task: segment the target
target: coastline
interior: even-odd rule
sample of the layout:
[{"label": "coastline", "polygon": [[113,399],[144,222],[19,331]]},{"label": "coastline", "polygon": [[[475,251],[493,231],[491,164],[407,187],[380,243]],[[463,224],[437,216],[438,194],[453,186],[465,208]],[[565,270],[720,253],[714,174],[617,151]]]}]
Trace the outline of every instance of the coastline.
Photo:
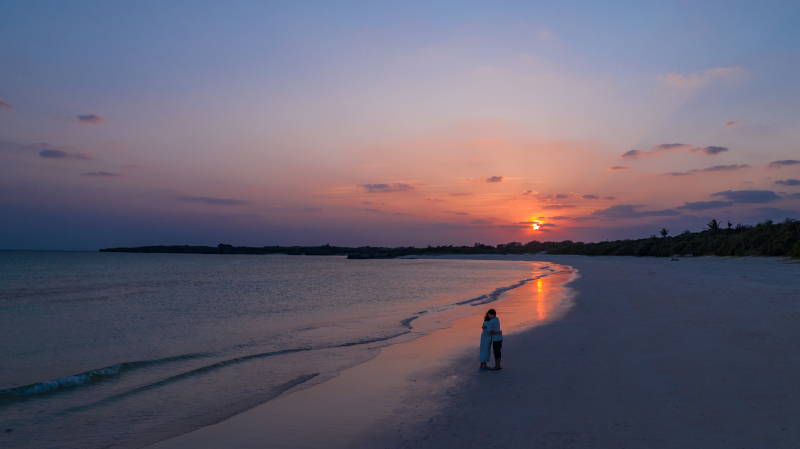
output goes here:
[{"label": "coastline", "polygon": [[[544,256],[539,259],[574,266],[582,275],[569,286],[577,292],[576,304],[562,319],[521,332],[504,342],[504,369],[499,378],[467,373],[462,382],[452,385],[433,385],[428,393],[441,403],[440,411],[421,423],[386,422],[384,428],[363,436],[361,447],[414,448],[460,447],[647,448],[701,447],[712,448],[794,448],[800,438],[800,385],[796,380],[800,367],[800,266],[780,258],[694,258],[671,262],[663,259],[616,257]],[[465,359],[454,371],[471,366]]]},{"label": "coastline", "polygon": [[[393,420],[397,413],[416,391],[432,382],[442,381],[456,383],[461,380],[459,375],[440,380],[435,373],[448,371],[471,354],[475,359],[483,314],[487,308],[496,307],[506,311],[503,328],[506,333],[548,322],[564,313],[570,305],[571,293],[562,285],[575,277],[571,267],[561,267],[556,273],[502,293],[496,301],[476,306],[473,314],[450,322],[448,327],[436,330],[413,340],[383,347],[375,358],[332,375],[321,376],[312,383],[293,388],[277,398],[216,424],[149,445],[148,448],[261,447],[268,441],[270,447],[351,447],[383,422]],[[420,418],[438,411],[437,403],[431,409],[417,413]],[[477,370],[477,361],[470,370]]]},{"label": "coastline", "polygon": [[[566,287],[575,293],[575,305],[559,319],[512,333],[504,341],[503,372],[477,372],[477,338],[447,328],[413,341],[383,348],[377,358],[342,372],[335,378],[270,402],[221,423],[149,446],[159,448],[206,447],[365,447],[414,448],[467,446],[514,447],[794,447],[800,439],[800,388],[795,379],[800,369],[800,333],[795,325],[800,317],[800,269],[790,261],[774,258],[693,258],[672,262],[662,258],[491,255],[487,256],[429,256],[425,257],[545,261],[574,267],[581,275]],[[500,314],[514,295],[531,295],[534,284],[506,292],[494,305]],[[445,342],[448,331],[458,343],[450,354],[436,353],[429,341]],[[432,355],[438,362],[425,365]]]}]

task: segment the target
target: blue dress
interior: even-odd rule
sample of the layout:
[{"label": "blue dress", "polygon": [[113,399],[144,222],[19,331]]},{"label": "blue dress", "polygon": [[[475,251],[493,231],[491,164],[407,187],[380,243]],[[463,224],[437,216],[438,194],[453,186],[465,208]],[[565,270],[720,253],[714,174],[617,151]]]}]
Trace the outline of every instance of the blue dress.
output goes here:
[{"label": "blue dress", "polygon": [[490,354],[492,341],[492,337],[489,333],[490,329],[482,329],[480,344],[480,362],[482,363],[490,361]]}]

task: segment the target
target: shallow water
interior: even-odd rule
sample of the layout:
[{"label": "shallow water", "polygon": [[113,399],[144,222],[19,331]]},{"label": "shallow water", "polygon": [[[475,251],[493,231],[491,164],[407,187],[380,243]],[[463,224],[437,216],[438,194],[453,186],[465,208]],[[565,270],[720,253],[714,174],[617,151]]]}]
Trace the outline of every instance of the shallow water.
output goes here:
[{"label": "shallow water", "polygon": [[292,387],[317,380],[374,357],[380,347],[414,339],[495,300],[501,292],[554,272],[549,264],[536,262],[410,259],[372,260],[348,260],[342,257],[148,254],[0,251],[0,430],[0,447],[136,447],[214,423],[270,400]]}]

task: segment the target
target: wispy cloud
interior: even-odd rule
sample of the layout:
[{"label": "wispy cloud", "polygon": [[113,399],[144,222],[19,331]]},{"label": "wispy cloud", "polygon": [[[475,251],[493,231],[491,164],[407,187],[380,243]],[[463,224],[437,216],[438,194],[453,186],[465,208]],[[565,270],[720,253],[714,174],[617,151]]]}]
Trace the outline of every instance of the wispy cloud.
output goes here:
[{"label": "wispy cloud", "polygon": [[84,173],[80,176],[89,177],[121,177],[122,175],[116,173],[101,171],[95,171],[91,172]]},{"label": "wispy cloud", "polygon": [[604,196],[603,199],[606,200],[614,200],[617,198],[613,196]]},{"label": "wispy cloud", "polygon": [[595,195],[589,194],[587,195],[583,195],[582,198],[584,199],[595,200],[599,199],[599,197]]},{"label": "wispy cloud", "polygon": [[652,216],[673,216],[682,215],[682,213],[672,209],[668,209],[657,211],[639,211],[635,210],[645,206],[641,205],[631,205],[618,205],[612,206],[606,209],[596,210],[591,213],[592,216],[598,216],[609,219],[615,219],[634,218]]},{"label": "wispy cloud", "polygon": [[359,187],[363,187],[367,193],[382,193],[403,192],[415,190],[414,186],[410,184],[406,183],[394,183],[390,184],[382,183],[376,184],[367,184],[359,185]]},{"label": "wispy cloud", "polygon": [[683,206],[679,206],[675,209],[681,209],[697,211],[704,210],[712,209],[730,206],[735,203],[732,201],[723,201],[715,200],[717,201],[699,202],[685,202]]},{"label": "wispy cloud", "polygon": [[709,84],[719,81],[733,81],[743,76],[746,72],[742,67],[738,66],[723,68],[714,68],[706,70],[701,73],[685,75],[676,73],[672,73],[665,75],[660,75],[657,80],[661,86],[667,88],[679,91],[695,91]]},{"label": "wispy cloud", "polygon": [[774,191],[764,190],[744,190],[736,191],[728,190],[714,193],[710,196],[717,196],[736,203],[766,203],[774,201],[780,198]]},{"label": "wispy cloud", "polygon": [[446,201],[441,199],[435,198],[427,198],[424,200],[432,202],[443,202]]},{"label": "wispy cloud", "polygon": [[210,197],[188,196],[180,196],[178,199],[181,201],[195,203],[199,203],[215,205],[238,205],[249,204],[249,201],[234,199],[216,198]]},{"label": "wispy cloud", "polygon": [[770,168],[780,168],[786,166],[790,166],[798,164],[800,164],[800,160],[778,160],[780,161],[775,161],[768,164],[767,167]]},{"label": "wispy cloud", "polygon": [[87,124],[98,125],[107,122],[107,120],[105,117],[95,114],[90,114],[86,115],[77,115],[77,118],[80,123]]},{"label": "wispy cloud", "polygon": [[455,193],[450,193],[447,195],[459,197],[475,195],[471,192],[453,192]]},{"label": "wispy cloud", "polygon": [[11,109],[13,108],[10,104],[5,101],[4,101],[2,97],[0,97],[0,108],[4,108]]},{"label": "wispy cloud", "polygon": [[465,216],[469,215],[469,213],[463,212],[455,212],[453,213],[457,215],[461,215]]},{"label": "wispy cloud", "polygon": [[574,205],[547,205],[542,207],[542,209],[549,210],[561,210],[566,209],[573,208],[577,207]]},{"label": "wispy cloud", "polygon": [[650,156],[672,151],[676,151],[684,149],[689,149],[694,148],[690,145],[679,143],[673,143],[669,144],[660,144],[653,147],[649,151],[633,150],[628,151],[622,154],[621,158],[634,158],[645,156]]},{"label": "wispy cloud", "polygon": [[569,220],[573,217],[565,216],[551,216],[553,217],[548,217],[548,219],[553,220]]},{"label": "wispy cloud", "polygon": [[614,166],[607,169],[609,171],[617,171],[628,170],[631,168],[624,166]]},{"label": "wispy cloud", "polygon": [[318,207],[307,207],[309,208],[304,208],[300,210],[300,212],[307,213],[314,213],[323,211],[323,209]]},{"label": "wispy cloud", "polygon": [[641,157],[652,156],[674,151],[687,151],[693,153],[700,152],[707,155],[716,155],[730,150],[725,147],[718,146],[696,147],[688,144],[678,143],[671,143],[669,144],[660,144],[653,147],[648,151],[634,150],[627,151],[619,157],[623,159],[627,158],[634,159]]},{"label": "wispy cloud", "polygon": [[776,184],[787,186],[796,186],[800,185],[800,180],[791,179],[788,179],[784,180],[779,180],[775,181],[775,185]]},{"label": "wispy cloud", "polygon": [[468,178],[463,181],[469,182],[476,183],[501,183],[505,180],[504,176],[483,176],[479,178]]},{"label": "wispy cloud", "polygon": [[724,126],[727,128],[732,128],[738,126],[739,122],[740,121],[727,121]]},{"label": "wispy cloud", "polygon": [[708,146],[701,148],[693,148],[690,152],[701,152],[707,155],[716,155],[725,152],[729,151],[729,149],[725,147],[715,146]]},{"label": "wispy cloud", "polygon": [[64,151],[65,150],[50,148],[45,148],[38,152],[39,156],[43,158],[54,159],[66,159],[89,160],[93,158],[89,155],[84,153]]},{"label": "wispy cloud", "polygon": [[680,177],[684,176],[688,176],[697,173],[709,172],[732,171],[745,169],[752,168],[748,165],[744,164],[742,165],[720,165],[706,168],[702,169],[693,169],[686,172],[670,172],[659,175],[660,176]]},{"label": "wispy cloud", "polygon": [[477,225],[488,225],[492,224],[492,222],[487,220],[481,219],[477,220],[475,220],[470,222],[470,224]]},{"label": "wispy cloud", "polygon": [[737,165],[719,165],[698,170],[692,170],[698,172],[707,172],[728,171],[732,171],[746,169],[751,168],[748,164]]}]

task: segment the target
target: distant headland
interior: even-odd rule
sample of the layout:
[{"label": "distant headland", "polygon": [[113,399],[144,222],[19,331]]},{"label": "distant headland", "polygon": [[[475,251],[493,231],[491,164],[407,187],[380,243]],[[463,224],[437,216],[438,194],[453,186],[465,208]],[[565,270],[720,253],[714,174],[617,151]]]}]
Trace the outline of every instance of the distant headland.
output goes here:
[{"label": "distant headland", "polygon": [[535,240],[527,243],[515,242],[494,246],[476,243],[472,246],[429,246],[421,248],[411,247],[342,247],[326,245],[318,246],[275,246],[253,247],[220,244],[216,247],[206,246],[149,246],[126,248],[113,248],[99,249],[102,252],[158,253],[207,254],[276,254],[299,255],[345,255],[352,259],[394,258],[404,256],[430,254],[534,254],[542,252],[560,255],[619,256],[637,256],[668,257],[674,255],[715,256],[779,256],[800,258],[800,222],[791,218],[779,223],[767,220],[756,225],[738,225],[734,227],[729,221],[726,226],[715,220],[710,221],[705,230],[698,232],[686,231],[673,237],[669,237],[669,230],[661,228],[660,237],[655,234],[643,239],[606,241],[593,243],[575,242],[568,240],[557,242],[542,242]]}]

